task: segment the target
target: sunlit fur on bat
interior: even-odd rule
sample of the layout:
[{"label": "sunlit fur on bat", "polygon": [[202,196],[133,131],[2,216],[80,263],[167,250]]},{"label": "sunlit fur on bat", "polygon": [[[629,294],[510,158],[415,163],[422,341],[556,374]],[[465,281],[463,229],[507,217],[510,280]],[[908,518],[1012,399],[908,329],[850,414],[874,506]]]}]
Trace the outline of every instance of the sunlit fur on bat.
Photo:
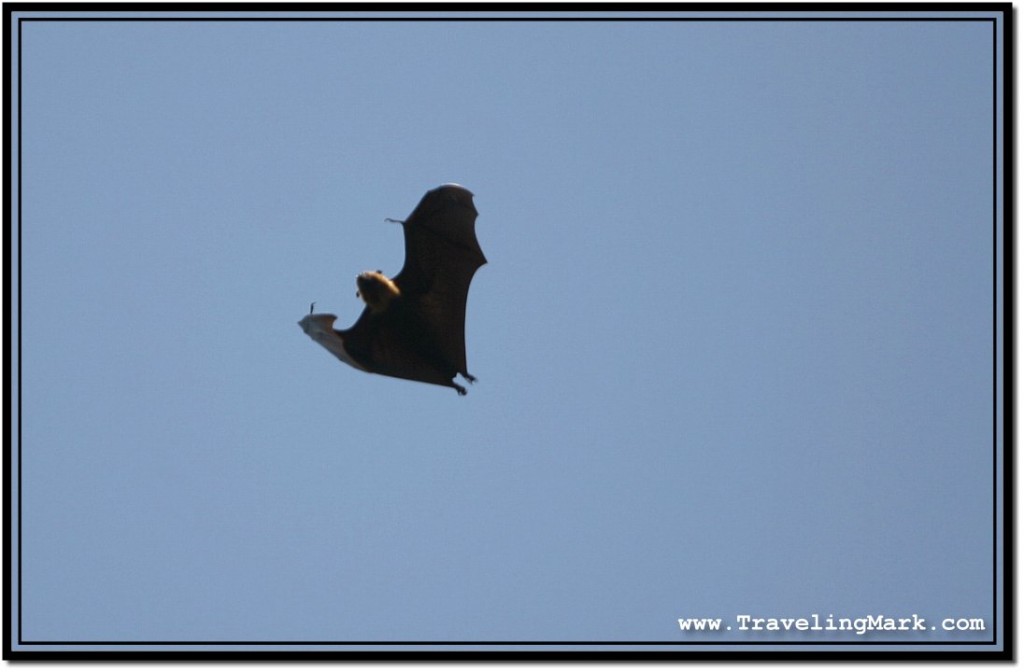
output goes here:
[{"label": "sunlit fur on bat", "polygon": [[310,313],[298,323],[306,334],[342,361],[363,371],[454,388],[462,396],[467,390],[453,381],[457,373],[470,383],[476,379],[467,372],[465,345],[465,316],[468,292],[473,275],[486,261],[475,234],[476,211],[471,192],[458,184],[445,184],[426,193],[411,215],[403,223],[405,246],[405,262],[400,272],[390,279],[379,271],[367,271],[356,277],[358,295],[367,304],[358,320],[347,330],[334,330],[335,315]]}]

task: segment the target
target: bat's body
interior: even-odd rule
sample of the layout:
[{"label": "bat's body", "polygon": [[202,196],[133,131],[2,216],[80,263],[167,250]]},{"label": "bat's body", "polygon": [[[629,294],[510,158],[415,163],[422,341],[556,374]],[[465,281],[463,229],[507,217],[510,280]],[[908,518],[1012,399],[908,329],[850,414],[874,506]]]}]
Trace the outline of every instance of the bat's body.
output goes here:
[{"label": "bat's body", "polygon": [[457,373],[470,382],[476,379],[467,372],[464,327],[469,285],[476,270],[486,262],[475,235],[476,212],[470,191],[458,185],[446,184],[428,192],[410,216],[403,223],[406,257],[402,270],[391,280],[380,272],[364,272],[357,277],[358,294],[367,304],[357,322],[347,330],[334,330],[335,315],[310,313],[299,322],[304,332],[345,363],[368,372],[451,387],[463,396],[467,390],[453,381]]}]

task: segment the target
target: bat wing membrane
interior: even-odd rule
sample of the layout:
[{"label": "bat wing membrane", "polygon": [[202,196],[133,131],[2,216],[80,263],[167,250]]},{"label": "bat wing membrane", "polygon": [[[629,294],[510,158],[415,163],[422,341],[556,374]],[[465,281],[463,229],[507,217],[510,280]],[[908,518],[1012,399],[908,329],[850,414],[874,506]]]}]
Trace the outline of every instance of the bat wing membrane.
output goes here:
[{"label": "bat wing membrane", "polygon": [[345,346],[355,360],[371,372],[411,380],[450,386],[452,378],[457,372],[438,358],[423,334],[423,328],[414,317],[398,305],[378,314],[367,307],[353,326],[343,333]]},{"label": "bat wing membrane", "polygon": [[405,241],[405,261],[402,270],[394,278],[413,320],[426,332],[425,336],[440,350],[446,360],[461,372],[466,374],[465,339],[465,314],[469,287],[474,274],[486,261],[475,234],[476,211],[471,192],[459,185],[447,184],[428,192],[403,224]]}]

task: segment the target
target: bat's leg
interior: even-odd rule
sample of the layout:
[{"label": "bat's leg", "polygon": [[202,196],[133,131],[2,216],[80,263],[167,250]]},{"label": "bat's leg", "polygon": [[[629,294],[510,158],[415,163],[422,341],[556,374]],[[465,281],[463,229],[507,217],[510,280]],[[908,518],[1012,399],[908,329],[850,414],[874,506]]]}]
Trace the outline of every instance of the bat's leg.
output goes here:
[{"label": "bat's leg", "polygon": [[468,373],[464,373],[460,372],[460,374],[467,382],[472,383],[470,384],[475,383],[476,379],[476,377]]},{"label": "bat's leg", "polygon": [[459,396],[464,396],[468,393],[465,388],[453,381],[449,384],[458,392]]}]

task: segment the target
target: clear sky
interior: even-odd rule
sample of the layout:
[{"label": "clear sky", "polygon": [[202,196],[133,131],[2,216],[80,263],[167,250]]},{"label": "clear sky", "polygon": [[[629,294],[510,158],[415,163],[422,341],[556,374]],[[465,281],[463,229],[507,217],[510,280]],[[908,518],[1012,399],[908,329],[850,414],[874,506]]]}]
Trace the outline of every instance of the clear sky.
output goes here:
[{"label": "clear sky", "polygon": [[[888,635],[739,632],[734,617],[900,616],[993,618],[993,601],[993,28],[991,22],[751,22],[714,23],[27,22],[22,24],[22,637],[40,641],[435,641],[880,642]],[[369,268],[395,274],[404,262],[401,228],[383,219],[406,217],[428,189],[456,181],[475,193],[478,237],[489,261],[472,282],[467,319],[468,368],[479,380],[462,399],[449,389],[357,372],[309,340],[296,325],[314,300],[345,328],[360,314],[354,276]],[[677,618],[723,617],[734,630],[709,636],[683,633]],[[941,643],[991,639],[993,632],[944,633],[941,629],[889,639]]]}]

